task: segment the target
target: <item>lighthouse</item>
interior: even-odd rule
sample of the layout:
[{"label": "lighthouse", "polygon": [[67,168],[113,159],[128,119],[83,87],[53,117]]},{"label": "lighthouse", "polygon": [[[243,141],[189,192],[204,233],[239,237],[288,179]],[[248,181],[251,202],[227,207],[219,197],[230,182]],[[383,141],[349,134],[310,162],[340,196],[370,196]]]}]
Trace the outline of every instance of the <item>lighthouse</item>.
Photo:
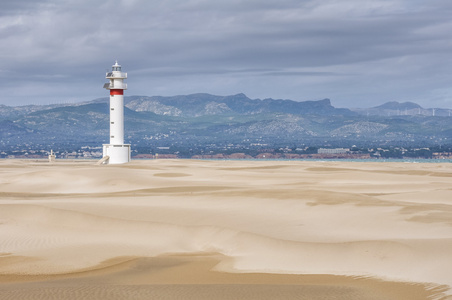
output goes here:
[{"label": "lighthouse", "polygon": [[104,83],[104,88],[110,91],[110,137],[109,144],[103,144],[103,154],[102,163],[111,164],[122,164],[130,161],[131,153],[130,144],[124,144],[124,98],[123,93],[127,88],[127,84],[123,82],[127,77],[127,73],[121,72],[121,65],[116,61],[112,67],[112,71],[106,73],[106,79],[109,79],[109,83]]}]

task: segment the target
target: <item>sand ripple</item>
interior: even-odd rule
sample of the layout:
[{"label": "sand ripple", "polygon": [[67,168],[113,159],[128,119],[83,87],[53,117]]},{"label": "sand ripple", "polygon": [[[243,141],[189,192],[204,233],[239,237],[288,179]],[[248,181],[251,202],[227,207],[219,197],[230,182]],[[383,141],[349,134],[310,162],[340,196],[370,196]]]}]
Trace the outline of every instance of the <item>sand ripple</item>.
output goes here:
[{"label": "sand ripple", "polygon": [[[105,262],[122,257],[151,258],[169,254],[217,253],[222,255],[210,268],[239,276],[243,273],[290,274],[322,274],[373,277],[390,280],[452,285],[450,254],[452,250],[452,192],[450,185],[451,166],[441,164],[410,164],[311,162],[165,161],[159,160],[134,162],[124,166],[94,166],[86,162],[48,165],[49,164],[0,161],[0,280],[9,284],[0,286],[1,299],[103,298],[118,299],[126,295],[136,295],[137,299],[153,298],[176,299],[184,295],[189,299],[204,298],[227,299],[236,298],[271,299],[273,291],[290,299],[315,299],[314,295],[323,295],[327,299],[354,299],[369,298],[367,291],[347,284],[314,286],[285,282],[285,286],[249,282],[246,287],[235,282],[190,283],[157,281],[150,285],[139,274],[143,268],[153,270],[159,265],[150,265],[145,261],[127,269],[127,276],[117,277],[111,287],[103,289],[102,284],[113,270],[95,285],[82,280],[97,275],[90,273]],[[179,268],[184,265],[196,267],[189,261],[163,269]],[[18,278],[28,278],[25,285],[10,282]],[[55,284],[53,276],[66,280],[64,285]],[[428,290],[424,284],[420,290]]]}]

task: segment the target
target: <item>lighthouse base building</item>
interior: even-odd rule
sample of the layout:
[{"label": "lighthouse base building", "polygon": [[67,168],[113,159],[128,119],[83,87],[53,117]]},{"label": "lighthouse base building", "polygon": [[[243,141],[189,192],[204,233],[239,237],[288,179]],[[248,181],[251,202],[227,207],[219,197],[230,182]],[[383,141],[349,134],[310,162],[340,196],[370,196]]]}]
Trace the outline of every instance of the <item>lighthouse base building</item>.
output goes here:
[{"label": "lighthouse base building", "polygon": [[110,164],[121,164],[129,162],[131,159],[131,149],[130,144],[117,145],[111,144],[103,144],[103,157],[108,157],[108,160],[105,161],[105,163]]},{"label": "lighthouse base building", "polygon": [[127,73],[121,72],[121,67],[117,62],[112,67],[112,71],[106,74],[106,78],[111,81],[103,86],[110,91],[110,144],[103,144],[103,154],[102,163],[107,164],[121,164],[129,162],[131,159],[131,144],[124,144],[124,100],[123,91],[127,89],[127,84],[123,82],[127,77]]}]

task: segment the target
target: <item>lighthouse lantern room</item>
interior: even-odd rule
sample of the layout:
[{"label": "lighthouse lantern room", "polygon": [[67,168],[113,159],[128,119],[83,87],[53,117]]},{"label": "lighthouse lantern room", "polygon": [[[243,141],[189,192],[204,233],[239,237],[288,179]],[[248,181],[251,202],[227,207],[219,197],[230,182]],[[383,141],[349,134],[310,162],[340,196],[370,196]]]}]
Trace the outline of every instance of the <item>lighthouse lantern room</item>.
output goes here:
[{"label": "lighthouse lantern room", "polygon": [[102,162],[109,164],[120,164],[130,162],[131,152],[130,144],[124,144],[124,98],[123,93],[127,88],[127,84],[123,82],[127,77],[127,73],[121,72],[121,67],[116,60],[116,62],[112,67],[112,71],[106,73],[106,79],[109,79],[109,83],[104,84],[104,88],[110,90],[110,144],[103,144],[103,155]]}]

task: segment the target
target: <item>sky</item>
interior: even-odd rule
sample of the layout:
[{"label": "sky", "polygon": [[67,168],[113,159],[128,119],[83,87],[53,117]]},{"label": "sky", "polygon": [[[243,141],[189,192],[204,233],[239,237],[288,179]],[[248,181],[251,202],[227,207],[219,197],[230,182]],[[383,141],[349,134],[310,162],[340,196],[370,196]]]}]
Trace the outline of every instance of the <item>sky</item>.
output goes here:
[{"label": "sky", "polygon": [[242,93],[253,99],[289,99],[297,101],[317,100],[329,98],[335,107],[361,108],[377,106],[389,101],[415,102],[426,108],[435,107],[452,108],[452,1],[446,0],[179,0],[0,0],[0,104],[14,106],[32,104],[50,104],[80,102],[108,96],[108,91],[102,88],[106,81],[105,74],[117,60],[128,74],[126,95],[169,96],[197,93],[208,93],[227,96]]}]

